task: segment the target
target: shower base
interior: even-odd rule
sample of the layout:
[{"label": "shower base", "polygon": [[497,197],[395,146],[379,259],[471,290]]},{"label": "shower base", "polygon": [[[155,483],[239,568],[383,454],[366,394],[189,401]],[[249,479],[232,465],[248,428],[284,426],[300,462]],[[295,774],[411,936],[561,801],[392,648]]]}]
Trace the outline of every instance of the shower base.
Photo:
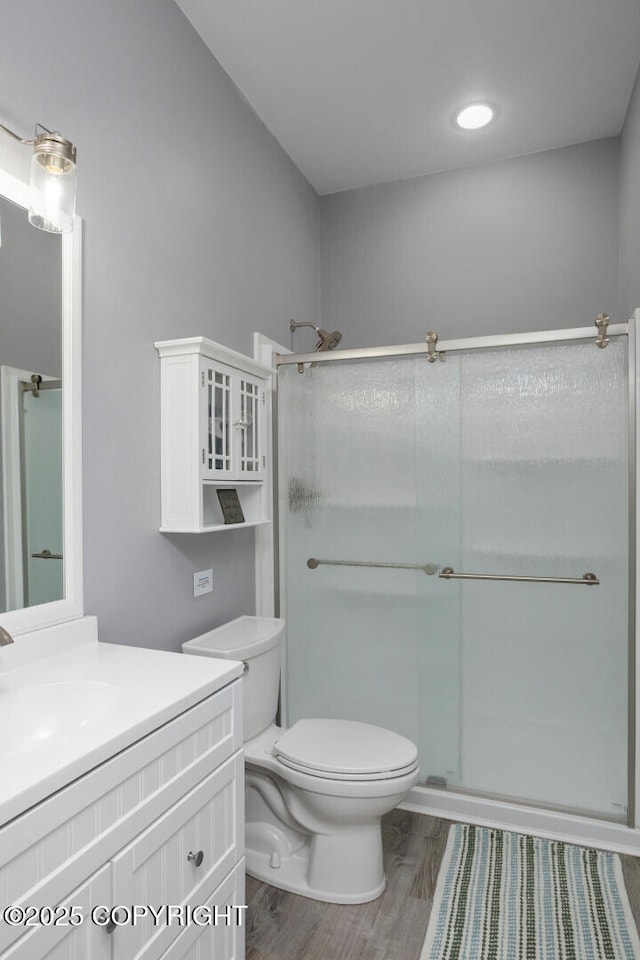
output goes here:
[{"label": "shower base", "polygon": [[640,829],[585,816],[548,810],[515,803],[472,796],[445,789],[417,785],[410,792],[406,800],[399,806],[403,809],[435,817],[519,832],[612,851],[638,857],[640,853]]}]

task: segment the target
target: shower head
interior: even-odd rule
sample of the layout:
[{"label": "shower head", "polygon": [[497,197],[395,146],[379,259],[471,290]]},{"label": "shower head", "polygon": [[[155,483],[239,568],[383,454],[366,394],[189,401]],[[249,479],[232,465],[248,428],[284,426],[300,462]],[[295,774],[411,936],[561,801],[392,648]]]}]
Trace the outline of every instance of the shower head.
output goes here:
[{"label": "shower head", "polygon": [[315,351],[320,352],[336,349],[341,340],[342,335],[340,331],[333,331],[329,332],[310,322],[297,322],[290,318],[289,325],[293,341],[293,334],[296,329],[300,327],[308,327],[314,330],[319,338],[314,348]]},{"label": "shower head", "polygon": [[334,331],[328,332],[319,328],[315,328],[319,338],[314,349],[317,351],[328,351],[333,350],[337,347],[341,340],[342,335],[340,331]]}]

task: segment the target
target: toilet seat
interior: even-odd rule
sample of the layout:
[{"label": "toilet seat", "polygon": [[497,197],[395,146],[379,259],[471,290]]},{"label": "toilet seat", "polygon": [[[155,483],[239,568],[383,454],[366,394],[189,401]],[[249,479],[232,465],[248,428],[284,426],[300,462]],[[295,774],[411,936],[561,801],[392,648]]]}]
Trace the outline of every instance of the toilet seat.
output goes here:
[{"label": "toilet seat", "polygon": [[329,719],[305,719],[297,722],[274,742],[272,752],[277,761],[285,766],[311,776],[337,780],[381,780],[404,776],[417,767],[417,747],[405,737],[383,728],[361,722]]}]

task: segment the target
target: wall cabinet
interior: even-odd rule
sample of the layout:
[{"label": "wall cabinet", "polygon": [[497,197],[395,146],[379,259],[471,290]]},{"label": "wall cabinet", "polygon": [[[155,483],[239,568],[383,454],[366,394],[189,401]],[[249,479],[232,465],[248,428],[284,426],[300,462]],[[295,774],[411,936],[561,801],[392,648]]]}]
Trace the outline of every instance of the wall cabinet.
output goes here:
[{"label": "wall cabinet", "polygon": [[[74,907],[83,923],[54,926],[46,923],[27,928],[0,923],[0,960],[155,960],[186,960],[202,956],[225,960],[242,960],[244,946],[244,911],[228,911],[239,922],[191,923],[186,908],[209,907],[199,917],[222,916],[226,906],[244,906],[243,820],[244,803],[240,681],[236,681],[4,826],[0,831],[2,906]],[[117,909],[115,925],[102,925],[91,920],[95,908]],[[133,919],[131,907],[174,908],[173,921],[165,910]]]},{"label": "wall cabinet", "polygon": [[[271,369],[203,337],[160,342],[155,344],[161,359],[161,497],[162,511],[161,532],[206,532],[270,522],[270,509],[263,482],[268,466],[267,436],[271,412]],[[217,492],[226,488],[236,489],[244,520],[238,524],[226,523]]]}]

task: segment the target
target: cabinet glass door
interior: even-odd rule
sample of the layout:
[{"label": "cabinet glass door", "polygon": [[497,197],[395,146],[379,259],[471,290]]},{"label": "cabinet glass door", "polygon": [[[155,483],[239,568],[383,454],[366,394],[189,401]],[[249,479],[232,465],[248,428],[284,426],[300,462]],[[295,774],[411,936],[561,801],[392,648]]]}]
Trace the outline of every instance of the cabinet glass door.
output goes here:
[{"label": "cabinet glass door", "polygon": [[227,478],[232,477],[233,465],[233,440],[231,390],[231,376],[227,369],[210,362],[204,361],[201,366],[201,383],[206,391],[206,401],[203,407],[205,420],[202,443],[202,475],[204,479]]},{"label": "cabinet glass door", "polygon": [[242,376],[239,380],[239,420],[235,422],[239,430],[239,454],[238,473],[248,479],[258,479],[264,470],[261,455],[260,409],[262,386],[259,380]]}]

